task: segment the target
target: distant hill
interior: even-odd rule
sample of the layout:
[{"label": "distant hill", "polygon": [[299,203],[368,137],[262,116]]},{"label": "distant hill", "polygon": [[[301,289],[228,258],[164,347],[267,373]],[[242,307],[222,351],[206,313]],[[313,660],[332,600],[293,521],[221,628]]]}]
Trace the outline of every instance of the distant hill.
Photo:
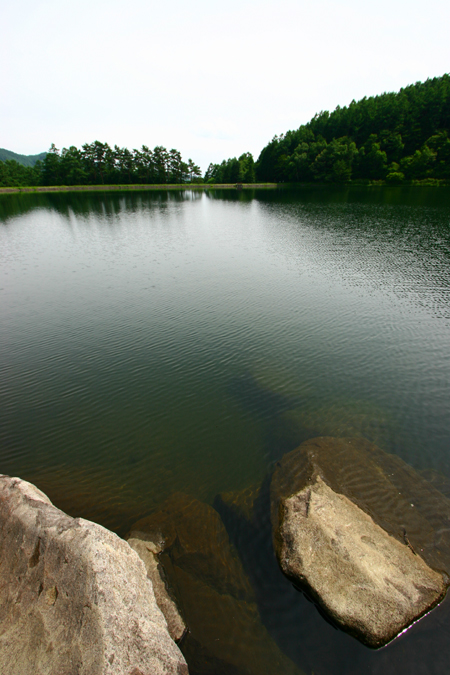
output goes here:
[{"label": "distant hill", "polygon": [[0,161],[14,160],[21,164],[25,166],[31,167],[35,165],[38,160],[43,160],[47,154],[47,151],[36,155],[24,155],[20,154],[1,148],[0,149]]}]

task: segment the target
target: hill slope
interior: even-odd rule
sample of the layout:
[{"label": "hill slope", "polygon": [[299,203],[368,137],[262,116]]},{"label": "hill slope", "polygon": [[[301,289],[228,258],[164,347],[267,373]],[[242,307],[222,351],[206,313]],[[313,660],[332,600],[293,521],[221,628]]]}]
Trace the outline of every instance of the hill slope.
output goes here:
[{"label": "hill slope", "polygon": [[0,148],[0,161],[14,160],[23,165],[24,166],[33,167],[39,160],[43,161],[47,153],[45,152],[35,155],[24,155],[20,154],[7,150],[3,148]]},{"label": "hill slope", "polygon": [[404,179],[450,178],[450,73],[402,88],[398,93],[386,93],[351,103],[343,108],[338,107],[332,112],[325,111],[315,115],[311,121],[297,129],[275,137],[262,151],[256,164],[256,180],[261,181],[290,182],[295,181],[345,182],[351,179],[374,180],[386,179],[390,182],[400,182]]}]

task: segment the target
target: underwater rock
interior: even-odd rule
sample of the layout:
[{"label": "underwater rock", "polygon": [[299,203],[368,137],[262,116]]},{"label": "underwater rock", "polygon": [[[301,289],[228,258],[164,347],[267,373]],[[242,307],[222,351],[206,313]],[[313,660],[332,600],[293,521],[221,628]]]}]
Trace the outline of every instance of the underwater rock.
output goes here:
[{"label": "underwater rock", "polygon": [[215,499],[214,505],[216,509],[221,514],[224,509],[230,512],[234,517],[245,521],[249,523],[253,520],[255,503],[260,494],[261,488],[260,484],[237,491],[221,492]]},{"label": "underwater rock", "polygon": [[423,469],[418,471],[419,474],[435,488],[446,497],[450,500],[450,479],[448,478],[440,472],[433,469]]},{"label": "underwater rock", "polygon": [[73,519],[52,505],[48,497],[33,485],[17,478],[0,475],[0,560],[1,566],[0,601],[0,672],[10,675],[127,675],[189,675],[185,659],[169,635],[164,617],[157,605],[142,561],[126,542],[99,525],[82,519]]},{"label": "underwater rock", "polygon": [[160,511],[141,520],[132,527],[130,538],[144,542],[152,542],[161,548],[159,563],[163,570],[165,578],[188,629],[179,645],[188,661],[190,675],[256,675],[262,673],[269,675],[300,675],[300,671],[279,649],[262,624],[251,586],[218,513],[211,507],[187,495],[177,493],[163,503]]},{"label": "underwater rock", "polygon": [[305,381],[303,377],[297,378],[291,367],[286,367],[280,364],[268,364],[259,362],[250,367],[249,373],[258,388],[275,393],[284,397],[285,400],[294,401],[302,401],[309,398],[314,395],[314,386],[312,382]]},{"label": "underwater rock", "polygon": [[[152,542],[166,555],[170,552],[170,556],[179,567],[223,593],[246,600],[252,600],[252,589],[242,568],[237,554],[231,546],[228,535],[218,514],[212,507],[184,493],[175,493],[161,505],[160,510],[140,520],[132,526],[130,535],[126,538]],[[160,554],[160,560],[165,560],[164,556]]]},{"label": "underwater rock", "polygon": [[274,546],[281,569],[292,582],[310,595],[337,625],[371,647],[381,647],[442,600],[449,582],[450,562],[450,501],[397,456],[389,455],[367,440],[322,437],[307,441],[280,461],[274,472],[271,484],[271,505]]},{"label": "underwater rock", "polygon": [[367,439],[384,448],[389,447],[392,439],[396,434],[396,427],[390,414],[378,406],[368,401],[349,399],[336,400],[325,403],[320,399],[311,398],[303,401],[301,406],[284,412],[280,418],[280,428],[286,437],[293,445],[291,449],[307,439],[322,436],[353,438],[359,437]]}]

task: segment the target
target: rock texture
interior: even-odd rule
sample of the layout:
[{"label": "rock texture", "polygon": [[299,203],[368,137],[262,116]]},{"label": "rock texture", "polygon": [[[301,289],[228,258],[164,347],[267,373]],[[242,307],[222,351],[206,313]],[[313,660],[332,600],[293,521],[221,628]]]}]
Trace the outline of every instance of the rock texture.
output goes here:
[{"label": "rock texture", "polygon": [[130,534],[130,540],[139,540],[147,545],[152,543],[161,548],[158,560],[188,630],[180,645],[189,665],[190,675],[278,675],[300,675],[298,669],[278,648],[261,622],[253,591],[223,524],[215,509],[189,496],[177,493],[167,500],[158,512],[136,523]]},{"label": "rock texture", "polygon": [[157,556],[163,551],[161,542],[145,541],[133,538],[129,538],[128,543],[132,549],[136,551],[146,567],[148,577],[151,581],[156,601],[166,619],[169,632],[173,640],[177,642],[181,640],[186,631],[186,626],[179,612],[174,600],[170,595],[166,587],[162,570]]},{"label": "rock texture", "polygon": [[73,519],[54,507],[46,496],[34,486],[17,478],[0,476],[0,672],[10,675],[127,675],[188,674],[187,665],[181,653],[168,634],[166,622],[158,607],[142,561],[126,542],[102,527],[82,519]]},{"label": "rock texture", "polygon": [[386,453],[364,439],[340,439],[324,437],[305,442],[279,462],[272,479],[271,502],[274,545],[282,571],[297,585],[306,590],[337,624],[369,646],[378,647],[385,644],[441,600],[449,581],[450,559],[450,501],[399,458]]}]

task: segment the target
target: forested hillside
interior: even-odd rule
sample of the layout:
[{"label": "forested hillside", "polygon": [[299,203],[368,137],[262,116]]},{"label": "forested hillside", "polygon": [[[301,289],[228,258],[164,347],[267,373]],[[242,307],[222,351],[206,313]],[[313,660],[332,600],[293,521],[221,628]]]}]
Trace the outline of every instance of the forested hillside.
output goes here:
[{"label": "forested hillside", "polygon": [[34,166],[36,162],[44,159],[47,153],[45,152],[39,154],[33,155],[24,155],[20,154],[7,150],[3,148],[0,148],[0,161],[14,160],[20,164],[29,167]]},{"label": "forested hillside", "polygon": [[371,180],[386,180],[393,183],[405,180],[433,178],[450,179],[450,74],[445,75],[406,87],[397,93],[388,93],[352,102],[345,108],[338,107],[331,113],[326,111],[318,114],[309,122],[298,129],[275,137],[262,151],[256,164],[256,180],[280,182],[344,182],[352,179]]},{"label": "forested hillside", "polygon": [[50,185],[147,184],[185,183],[198,181],[201,176],[200,168],[190,159],[184,162],[179,151],[173,149],[169,151],[160,145],[152,150],[143,145],[141,150],[129,150],[115,145],[113,149],[107,144],[96,141],[79,149],[74,146],[59,151],[53,144],[42,162],[37,162],[34,167],[25,167],[13,160],[0,163],[0,186]]}]

